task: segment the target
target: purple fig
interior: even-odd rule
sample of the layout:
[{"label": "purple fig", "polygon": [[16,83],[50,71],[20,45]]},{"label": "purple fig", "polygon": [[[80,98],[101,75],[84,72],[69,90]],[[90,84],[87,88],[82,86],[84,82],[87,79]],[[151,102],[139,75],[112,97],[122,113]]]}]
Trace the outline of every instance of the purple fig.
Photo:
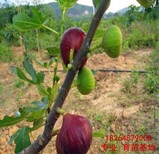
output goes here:
[{"label": "purple fig", "polygon": [[[62,59],[65,65],[67,66],[70,62],[70,53],[72,49],[73,53],[73,59],[79,50],[85,38],[86,34],[82,29],[75,27],[73,27],[65,31],[62,37],[61,44],[60,43],[60,48]],[[85,64],[87,60],[88,59],[85,59],[80,68],[82,68]]]},{"label": "purple fig", "polygon": [[57,136],[56,141],[56,146],[57,154],[86,154],[90,147],[92,140],[92,127],[89,121],[89,120],[84,117],[79,115],[75,115],[67,113],[67,114],[64,115],[63,122],[61,129]]}]

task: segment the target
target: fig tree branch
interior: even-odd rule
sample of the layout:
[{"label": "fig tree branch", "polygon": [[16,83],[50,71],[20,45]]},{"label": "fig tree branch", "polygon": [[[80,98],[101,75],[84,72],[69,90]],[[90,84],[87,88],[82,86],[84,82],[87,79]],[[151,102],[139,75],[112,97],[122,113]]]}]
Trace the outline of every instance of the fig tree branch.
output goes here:
[{"label": "fig tree branch", "polygon": [[21,152],[21,154],[36,154],[40,152],[41,150],[45,148],[45,147],[49,142],[52,138],[53,129],[56,122],[60,115],[56,112],[57,108],[62,107],[71,87],[71,85],[77,72],[79,68],[86,56],[89,51],[89,47],[91,43],[96,30],[105,11],[105,9],[109,3],[111,1],[109,0],[103,0],[99,8],[93,18],[89,29],[85,39],[80,49],[73,62],[72,67],[70,70],[68,70],[66,77],[62,86],[59,92],[52,109],[51,110],[46,120],[44,130],[41,136],[36,140],[28,147]]}]

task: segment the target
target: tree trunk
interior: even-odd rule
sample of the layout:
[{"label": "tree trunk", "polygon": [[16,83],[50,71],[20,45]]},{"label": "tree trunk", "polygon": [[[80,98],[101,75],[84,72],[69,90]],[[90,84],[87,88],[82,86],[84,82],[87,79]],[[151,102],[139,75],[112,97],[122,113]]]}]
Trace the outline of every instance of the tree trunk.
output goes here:
[{"label": "tree trunk", "polygon": [[159,0],[156,0],[156,6],[158,6],[159,4]]}]

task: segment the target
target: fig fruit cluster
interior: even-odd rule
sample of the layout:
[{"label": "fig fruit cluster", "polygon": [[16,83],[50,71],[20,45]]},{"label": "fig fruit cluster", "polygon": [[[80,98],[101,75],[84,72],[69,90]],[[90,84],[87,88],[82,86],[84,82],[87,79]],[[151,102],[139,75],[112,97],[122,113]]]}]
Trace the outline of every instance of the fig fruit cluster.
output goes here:
[{"label": "fig fruit cluster", "polygon": [[[61,56],[65,65],[66,65],[68,68],[70,63],[70,59],[71,49],[73,52],[73,59],[79,50],[85,38],[86,34],[83,30],[77,27],[72,27],[65,31],[62,37],[61,43],[60,46]],[[85,59],[81,65],[77,76],[77,87],[80,93],[84,95],[86,95],[90,93],[94,89],[95,85],[95,80],[91,70],[87,67],[84,67],[85,63],[86,65],[87,58],[85,58]]]},{"label": "fig fruit cluster", "polygon": [[90,147],[92,140],[92,127],[89,121],[89,120],[84,117],[79,115],[75,115],[68,113],[66,113],[63,118],[63,123],[60,131],[57,136],[56,141],[56,148],[57,154],[86,154]]},{"label": "fig fruit cluster", "polygon": [[112,58],[116,58],[120,55],[122,48],[122,34],[120,30],[117,26],[113,25],[111,26],[106,30],[102,39],[101,47],[102,47],[108,56]]},{"label": "fig fruit cluster", "polygon": [[[72,27],[65,31],[62,37],[62,39],[60,45],[60,50],[62,59],[66,67],[67,67],[70,62],[71,64],[70,57],[70,52],[73,51],[73,59],[79,50],[85,38],[86,34],[81,28],[76,27]],[[87,58],[85,58],[85,59],[81,65],[80,69],[81,68],[85,65],[85,64],[87,60]]]}]

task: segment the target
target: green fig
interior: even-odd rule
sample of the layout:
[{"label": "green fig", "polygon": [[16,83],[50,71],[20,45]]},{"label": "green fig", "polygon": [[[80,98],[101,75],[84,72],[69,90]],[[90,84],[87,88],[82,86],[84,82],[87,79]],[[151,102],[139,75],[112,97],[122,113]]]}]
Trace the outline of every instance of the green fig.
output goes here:
[{"label": "green fig", "polygon": [[[102,1],[103,0],[93,0],[93,4],[96,9],[98,9]],[[107,4],[105,10],[107,10],[109,8],[111,0],[107,0]]]},{"label": "green fig", "polygon": [[93,74],[91,70],[87,67],[83,67],[78,73],[77,80],[77,87],[80,93],[84,95],[86,95],[92,92],[95,87],[95,79]]},{"label": "green fig", "polygon": [[102,43],[101,46],[105,51],[109,57],[113,58],[117,58],[119,56],[122,49],[122,35],[121,31],[117,26],[113,25],[111,26],[106,30],[102,39]]},{"label": "green fig", "polygon": [[148,8],[152,5],[153,5],[156,0],[137,0],[140,5],[146,8]]}]

